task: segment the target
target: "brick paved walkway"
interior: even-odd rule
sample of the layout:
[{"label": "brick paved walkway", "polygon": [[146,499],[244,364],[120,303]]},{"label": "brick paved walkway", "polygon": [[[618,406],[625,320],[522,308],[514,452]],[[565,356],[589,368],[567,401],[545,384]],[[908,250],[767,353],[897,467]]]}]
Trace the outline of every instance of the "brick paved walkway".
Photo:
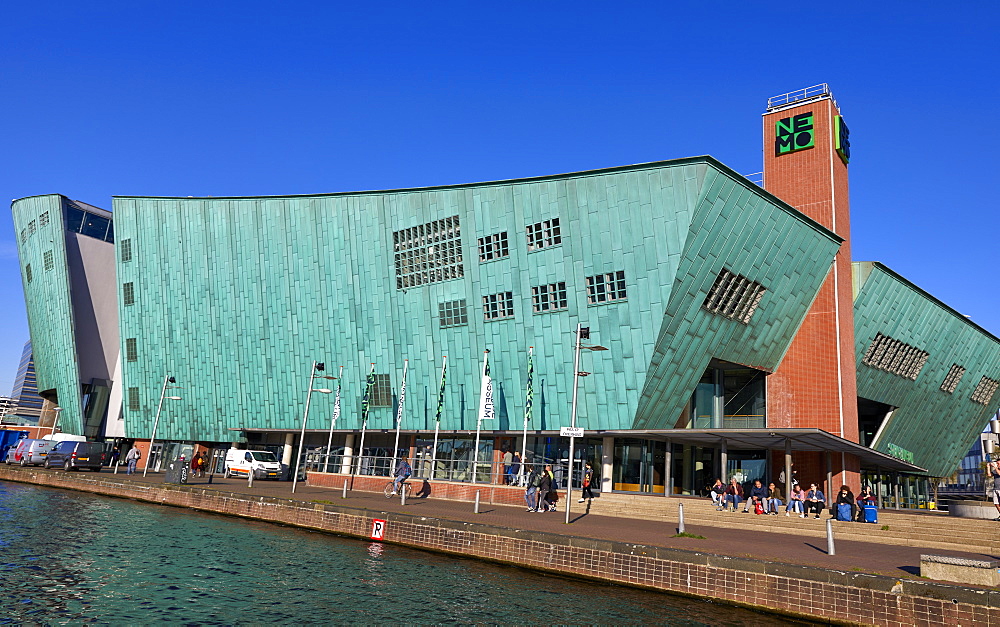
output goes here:
[{"label": "brick paved walkway", "polygon": [[[193,487],[306,501],[322,501],[371,511],[374,518],[380,512],[393,512],[466,522],[475,522],[518,529],[545,531],[573,536],[683,549],[721,555],[748,557],[777,562],[901,577],[919,575],[920,554],[950,555],[975,559],[996,559],[995,556],[973,551],[961,552],[844,540],[836,541],[836,556],[826,555],[826,539],[811,536],[719,527],[687,525],[685,531],[705,538],[674,538],[677,524],[645,520],[631,520],[605,515],[587,514],[585,504],[573,503],[571,525],[565,525],[565,512],[539,514],[526,512],[524,507],[481,504],[479,515],[473,513],[473,503],[444,500],[413,498],[404,506],[397,499],[387,499],[381,494],[348,491],[348,499],[341,499],[342,490],[315,487],[299,482],[293,496],[291,482],[256,481],[251,489],[244,480],[228,479],[215,475],[210,486],[207,479],[192,479],[188,485]],[[119,471],[118,478],[162,484],[162,473],[127,477]],[[999,524],[984,520],[984,525]]]}]

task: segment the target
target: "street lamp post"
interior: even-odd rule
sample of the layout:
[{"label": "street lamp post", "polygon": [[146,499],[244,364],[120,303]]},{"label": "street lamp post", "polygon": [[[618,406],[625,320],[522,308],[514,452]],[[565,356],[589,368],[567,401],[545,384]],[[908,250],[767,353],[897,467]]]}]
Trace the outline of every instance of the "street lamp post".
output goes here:
[{"label": "street lamp post", "polygon": [[[296,489],[298,476],[302,457],[305,451],[304,442],[304,437],[312,392],[316,392],[328,394],[334,390],[325,388],[313,389],[313,383],[317,372],[323,372],[325,369],[325,363],[314,361],[311,370],[306,402],[303,417],[300,435],[298,456],[297,454],[296,459],[295,472],[293,478],[292,494]],[[323,375],[318,376],[327,379],[335,379],[337,378]]]},{"label": "street lamp post", "polygon": [[[153,447],[154,442],[159,419],[164,399],[175,400],[181,400],[180,396],[164,396],[169,383],[170,384],[177,383],[174,376],[165,375],[164,381],[161,392],[161,396],[158,405],[150,438],[150,447],[143,473],[144,478],[146,476],[152,459]],[[178,386],[168,386],[170,387],[176,387]]]},{"label": "street lamp post", "polygon": [[[578,386],[579,378],[591,374],[587,372],[581,372],[579,368],[580,354],[581,349],[600,351],[609,349],[598,345],[588,346],[582,345],[581,339],[589,339],[589,327],[583,327],[578,323],[576,335],[574,366],[574,378],[571,411],[571,427],[576,428]],[[571,435],[569,449],[565,523],[569,525],[571,511],[574,451],[575,437]]]}]

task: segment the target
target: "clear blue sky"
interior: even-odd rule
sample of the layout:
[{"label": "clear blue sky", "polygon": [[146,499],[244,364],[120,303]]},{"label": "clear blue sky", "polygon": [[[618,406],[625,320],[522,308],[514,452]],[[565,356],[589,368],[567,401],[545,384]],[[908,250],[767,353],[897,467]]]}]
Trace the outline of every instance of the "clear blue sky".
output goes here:
[{"label": "clear blue sky", "polygon": [[[878,2],[813,5],[770,3],[521,3],[129,2],[6,3],[0,31],[0,118],[4,139],[0,168],[0,197],[7,199],[57,192],[110,210],[112,195],[253,195],[331,192],[459,183],[558,173],[709,153],[743,174],[760,171],[762,159],[761,117],[767,97],[825,82],[830,84],[852,132],[851,193],[854,259],[881,261],[995,334],[1000,335],[994,243],[1000,226],[1000,134],[997,123],[1000,3],[971,2],[953,6],[928,3]],[[10,391],[27,328],[11,215],[0,210],[0,395]]]}]

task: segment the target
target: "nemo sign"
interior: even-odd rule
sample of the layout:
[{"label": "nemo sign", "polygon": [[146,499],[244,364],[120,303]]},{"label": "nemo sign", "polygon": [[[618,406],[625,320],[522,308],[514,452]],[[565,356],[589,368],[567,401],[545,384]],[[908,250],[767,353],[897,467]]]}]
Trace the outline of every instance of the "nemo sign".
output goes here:
[{"label": "nemo sign", "polygon": [[815,134],[814,117],[812,111],[794,116],[777,120],[775,130],[775,155],[779,156],[792,152],[813,147],[815,143]]}]

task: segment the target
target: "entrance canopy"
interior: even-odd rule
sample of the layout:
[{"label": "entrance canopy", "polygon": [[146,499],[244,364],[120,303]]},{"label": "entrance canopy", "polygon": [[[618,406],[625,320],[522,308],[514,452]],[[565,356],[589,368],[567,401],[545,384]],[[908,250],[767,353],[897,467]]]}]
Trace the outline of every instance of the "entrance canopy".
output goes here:
[{"label": "entrance canopy", "polygon": [[686,429],[598,432],[602,436],[627,437],[640,437],[663,440],[675,443],[712,448],[720,447],[724,443],[729,450],[756,449],[784,450],[788,441],[792,451],[803,451],[847,453],[859,458],[863,467],[910,473],[925,473],[925,469],[902,460],[834,435],[822,430],[812,429],[753,429],[745,430],[723,429]]}]

